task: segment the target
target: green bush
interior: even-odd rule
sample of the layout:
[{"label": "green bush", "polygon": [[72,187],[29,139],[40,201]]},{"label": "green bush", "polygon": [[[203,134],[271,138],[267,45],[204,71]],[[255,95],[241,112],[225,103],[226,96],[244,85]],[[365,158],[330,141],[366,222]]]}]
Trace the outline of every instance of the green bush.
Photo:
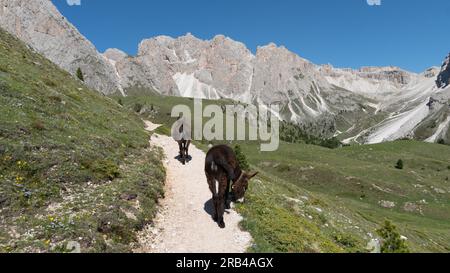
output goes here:
[{"label": "green bush", "polygon": [[377,234],[382,238],[381,253],[408,253],[410,252],[407,245],[405,240],[403,240],[397,230],[396,226],[391,223],[390,221],[386,220],[384,225],[381,229],[377,230]]},{"label": "green bush", "polygon": [[137,113],[141,112],[141,111],[143,107],[144,106],[140,103],[135,103],[133,107],[133,110]]},{"label": "green bush", "polygon": [[402,159],[399,159],[397,162],[396,166],[394,167],[400,170],[402,170],[404,168],[404,164]]},{"label": "green bush", "polygon": [[118,165],[114,162],[110,160],[102,160],[95,162],[92,167],[93,172],[97,174],[98,175],[100,179],[107,179],[114,180],[114,179],[119,177],[120,175],[120,169]]},{"label": "green bush", "polygon": [[241,148],[240,145],[236,145],[234,148],[235,153],[240,166],[242,170],[249,170],[250,167],[246,157],[244,153],[243,153]]},{"label": "green bush", "polygon": [[84,76],[82,71],[81,68],[78,68],[76,72],[76,75],[78,79],[84,82]]}]

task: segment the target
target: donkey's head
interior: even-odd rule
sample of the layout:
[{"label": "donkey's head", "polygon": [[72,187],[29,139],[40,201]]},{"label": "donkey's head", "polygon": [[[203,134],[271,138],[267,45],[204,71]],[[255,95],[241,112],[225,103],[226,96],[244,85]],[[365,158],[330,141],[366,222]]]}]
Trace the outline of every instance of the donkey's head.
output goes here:
[{"label": "donkey's head", "polygon": [[246,191],[247,191],[250,179],[254,178],[258,173],[258,172],[251,173],[243,172],[242,173],[238,180],[234,183],[232,187],[232,191],[234,196],[234,199],[239,202],[243,202]]}]

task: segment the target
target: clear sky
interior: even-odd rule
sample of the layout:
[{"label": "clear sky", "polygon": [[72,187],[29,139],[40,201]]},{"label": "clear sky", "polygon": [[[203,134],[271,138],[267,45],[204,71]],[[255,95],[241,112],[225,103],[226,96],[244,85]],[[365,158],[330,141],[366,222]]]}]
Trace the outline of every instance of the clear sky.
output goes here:
[{"label": "clear sky", "polygon": [[111,47],[119,48],[132,55],[136,54],[138,44],[142,39],[162,35],[177,37],[190,32],[201,39],[210,39],[219,33],[245,43],[253,53],[259,45],[265,45],[271,42],[284,46],[303,57],[317,64],[330,63],[337,67],[351,67],[356,68],[368,65],[380,66],[395,65],[411,71],[420,72],[433,65],[440,66],[444,58],[450,51],[450,0],[381,0],[381,6],[370,6],[367,0],[126,0],[81,0],[81,6],[67,4],[78,0],[52,0],[63,14],[102,52]]}]

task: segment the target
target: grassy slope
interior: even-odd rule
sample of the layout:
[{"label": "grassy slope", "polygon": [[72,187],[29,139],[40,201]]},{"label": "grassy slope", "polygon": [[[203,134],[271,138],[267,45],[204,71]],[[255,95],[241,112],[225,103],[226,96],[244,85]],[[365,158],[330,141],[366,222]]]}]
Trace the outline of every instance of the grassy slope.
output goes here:
[{"label": "grassy slope", "polygon": [[151,220],[154,213],[157,197],[161,196],[164,172],[159,160],[160,152],[147,147],[149,136],[138,116],[120,106],[114,101],[91,90],[44,58],[32,52],[22,43],[0,29],[0,252],[32,252],[65,251],[68,241],[78,242],[84,252],[97,251],[131,251],[130,245],[135,239],[135,231]]},{"label": "grassy slope", "polygon": [[[243,226],[252,233],[255,243],[251,250],[257,252],[354,252],[365,251],[370,238],[386,219],[390,219],[408,239],[408,244],[413,252],[450,252],[450,221],[448,217],[450,213],[450,167],[450,146],[407,141],[396,142],[367,146],[354,146],[333,150],[310,145],[282,143],[280,149],[273,153],[259,153],[259,144],[247,142],[241,145],[252,166],[261,172],[259,179],[253,183],[245,205],[237,206],[245,218]],[[159,96],[135,97],[126,98],[123,102],[130,109],[137,102],[147,105],[153,105],[155,111],[149,118],[170,127],[170,112],[173,105],[182,104],[191,105],[191,100],[183,98],[167,98]],[[391,209],[380,206],[379,201],[395,202],[396,207]],[[396,161],[401,158],[405,163],[405,167],[402,171],[394,168]],[[197,143],[202,149],[207,150],[207,143]]]},{"label": "grassy slope", "polygon": [[[408,244],[413,252],[450,252],[450,221],[448,217],[450,210],[450,161],[449,156],[450,150],[448,146],[408,141],[395,142],[368,146],[355,146],[332,150],[324,149],[316,146],[283,144],[277,153],[258,153],[257,148],[251,145],[242,146],[251,163],[263,173],[263,181],[270,185],[280,187],[265,200],[273,199],[275,204],[284,208],[300,217],[303,221],[310,217],[306,215],[311,209],[319,208],[320,213],[314,216],[312,221],[319,225],[323,234],[330,234],[339,242],[333,233],[337,231],[359,242],[359,248],[363,247],[370,237],[385,219],[393,221],[399,228],[402,234],[408,238]],[[253,200],[260,202],[261,197],[253,192],[244,211],[248,210],[247,219],[259,219],[257,212],[252,205]],[[311,206],[304,202],[295,201],[292,205],[292,200],[303,200],[306,190],[318,204]],[[399,157],[403,159],[406,167],[402,170],[397,170],[394,166]],[[380,201],[395,202],[395,208],[385,208],[380,205]],[[252,190],[257,192],[265,189],[263,185],[256,183]],[[283,200],[272,197],[281,194],[288,197]]]}]

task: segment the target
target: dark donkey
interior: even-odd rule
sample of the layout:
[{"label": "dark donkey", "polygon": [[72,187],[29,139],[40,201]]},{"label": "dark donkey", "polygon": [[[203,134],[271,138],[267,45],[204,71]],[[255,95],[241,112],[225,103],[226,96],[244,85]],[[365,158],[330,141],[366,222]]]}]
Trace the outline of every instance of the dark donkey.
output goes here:
[{"label": "dark donkey", "polygon": [[230,205],[228,201],[230,185],[233,181],[232,188],[233,199],[238,201],[243,200],[245,193],[248,188],[248,183],[251,178],[255,177],[258,173],[249,174],[241,170],[234,151],[229,147],[225,145],[222,145],[211,148],[206,156],[205,165],[205,171],[210,189],[213,195],[213,203],[214,205],[213,218],[221,228],[225,228],[225,225],[223,217],[225,209],[230,209]]},{"label": "dark donkey", "polygon": [[189,124],[185,122],[184,118],[179,118],[175,124],[174,128],[172,130],[172,134],[174,138],[177,142],[179,146],[179,158],[183,165],[187,164],[186,163],[189,159],[189,147],[191,143],[191,132]]}]

